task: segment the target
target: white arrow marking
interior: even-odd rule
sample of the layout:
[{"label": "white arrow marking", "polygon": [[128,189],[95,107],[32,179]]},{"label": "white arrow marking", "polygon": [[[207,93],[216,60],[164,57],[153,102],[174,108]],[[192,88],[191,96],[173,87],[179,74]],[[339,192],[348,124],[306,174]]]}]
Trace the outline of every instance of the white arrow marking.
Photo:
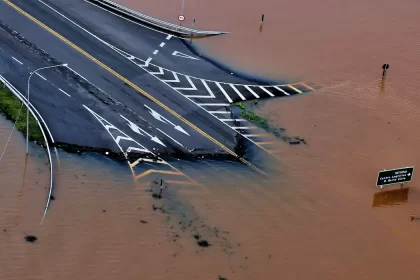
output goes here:
[{"label": "white arrow marking", "polygon": [[165,147],[167,146],[163,144],[160,139],[155,136],[153,136],[141,128],[136,125],[126,118],[124,116],[120,115],[122,118],[128,122],[128,126],[135,132],[143,136],[145,133],[149,138],[150,136],[151,140]]},{"label": "white arrow marking", "polygon": [[199,60],[198,58],[187,55],[177,51],[175,51],[171,54],[174,56],[177,56],[185,58],[187,58],[195,60]]},{"label": "white arrow marking", "polygon": [[177,130],[189,136],[191,136],[179,125],[177,125],[177,126],[164,117],[162,116],[158,113],[146,105],[144,104],[145,107],[148,108],[153,117],[158,120],[164,123],[168,123],[172,125]]}]

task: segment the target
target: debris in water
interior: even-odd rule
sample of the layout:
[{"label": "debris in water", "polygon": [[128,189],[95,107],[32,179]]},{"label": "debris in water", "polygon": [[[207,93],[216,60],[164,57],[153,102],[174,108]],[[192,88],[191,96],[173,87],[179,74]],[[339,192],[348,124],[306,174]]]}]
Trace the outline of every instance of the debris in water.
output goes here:
[{"label": "debris in water", "polygon": [[25,238],[26,241],[29,242],[34,243],[37,239],[37,237],[32,235],[26,235]]},{"label": "debris in water", "polygon": [[209,247],[210,245],[211,244],[207,241],[205,240],[201,240],[196,243],[201,247]]},{"label": "debris in water", "polygon": [[141,223],[145,224],[149,223],[148,222],[144,220],[140,220]]},{"label": "debris in water", "polygon": [[105,211],[107,210],[102,210],[103,213],[107,212]]},{"label": "debris in water", "polygon": [[228,280],[228,279],[219,275],[218,278],[218,280]]},{"label": "debris in water", "polygon": [[50,197],[51,200],[55,200],[55,198],[52,194]]},{"label": "debris in water", "polygon": [[198,240],[202,237],[198,234],[194,234],[193,237]]},{"label": "debris in water", "polygon": [[159,194],[154,193],[153,192],[152,197],[157,199],[161,199],[163,197]]}]

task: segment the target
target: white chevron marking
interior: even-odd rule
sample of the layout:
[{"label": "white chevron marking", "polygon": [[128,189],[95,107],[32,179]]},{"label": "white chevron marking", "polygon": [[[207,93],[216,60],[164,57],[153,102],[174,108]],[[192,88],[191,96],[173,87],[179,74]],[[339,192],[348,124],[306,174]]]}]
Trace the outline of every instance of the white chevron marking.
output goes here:
[{"label": "white chevron marking", "polygon": [[230,84],[230,85],[232,88],[238,95],[242,100],[246,100],[246,99],[239,91],[233,84]]},{"label": "white chevron marking", "polygon": [[156,75],[160,75],[164,74],[163,69],[162,67],[157,67],[159,68],[159,72],[148,72],[151,74]]},{"label": "white chevron marking", "polygon": [[188,81],[192,87],[190,88],[175,88],[174,86],[174,89],[181,90],[197,90],[196,86],[194,84],[191,80],[189,76],[185,76]]},{"label": "white chevron marking", "polygon": [[193,98],[215,98],[215,95],[214,94],[208,86],[206,82],[206,81],[201,79],[202,82],[205,87],[209,93],[211,95],[185,95],[186,97]]},{"label": "white chevron marking", "polygon": [[278,86],[274,86],[274,88],[275,88],[279,91],[283,93],[288,96],[290,95],[290,94],[286,92]]},{"label": "white chevron marking", "polygon": [[175,79],[173,80],[163,80],[161,81],[168,82],[180,82],[180,81],[176,73],[176,72],[171,71],[173,74]]},{"label": "white chevron marking", "polygon": [[249,86],[245,85],[244,87],[248,89],[251,93],[252,94],[257,98],[260,98]]},{"label": "white chevron marking", "polygon": [[233,101],[223,88],[217,81],[216,84],[222,92],[227,99],[229,103],[232,103]]},{"label": "white chevron marking", "polygon": [[273,94],[264,87],[262,86],[259,87],[269,95],[272,97],[276,96]]}]

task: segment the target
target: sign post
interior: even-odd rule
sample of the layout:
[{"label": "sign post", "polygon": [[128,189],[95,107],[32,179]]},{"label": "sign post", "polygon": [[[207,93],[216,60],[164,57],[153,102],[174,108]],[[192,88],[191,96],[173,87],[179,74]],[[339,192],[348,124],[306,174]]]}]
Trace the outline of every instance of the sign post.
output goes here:
[{"label": "sign post", "polygon": [[410,182],[412,179],[414,170],[414,166],[410,167],[405,167],[397,169],[387,170],[380,171],[378,175],[377,180],[376,186],[382,188],[383,186],[395,184],[399,184],[403,185],[406,182]]}]

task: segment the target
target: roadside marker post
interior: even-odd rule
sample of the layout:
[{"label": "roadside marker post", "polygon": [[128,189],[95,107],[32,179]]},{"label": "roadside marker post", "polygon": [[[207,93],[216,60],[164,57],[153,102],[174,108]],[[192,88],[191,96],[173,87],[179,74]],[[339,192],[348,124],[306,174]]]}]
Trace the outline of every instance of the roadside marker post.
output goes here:
[{"label": "roadside marker post", "polygon": [[264,20],[265,15],[263,13],[261,17],[260,28],[260,33],[262,31]]},{"label": "roadside marker post", "polygon": [[385,77],[388,69],[389,68],[389,64],[383,64],[382,68],[383,70],[382,77]]},{"label": "roadside marker post", "polygon": [[[192,27],[192,29],[195,29],[195,18],[193,18]],[[190,44],[192,44],[192,32],[191,30],[190,40]]]}]

